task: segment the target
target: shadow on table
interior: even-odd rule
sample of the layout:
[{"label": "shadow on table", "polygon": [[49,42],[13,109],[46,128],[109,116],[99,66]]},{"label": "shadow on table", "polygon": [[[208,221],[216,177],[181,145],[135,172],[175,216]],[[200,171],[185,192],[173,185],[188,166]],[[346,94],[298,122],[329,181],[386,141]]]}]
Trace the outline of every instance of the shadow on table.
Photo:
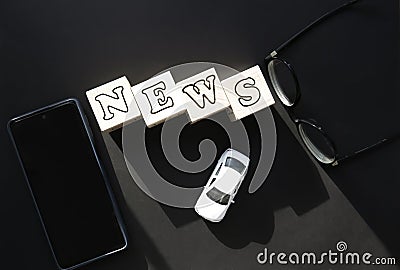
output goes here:
[{"label": "shadow on table", "polygon": [[[252,194],[248,194],[248,186],[256,165],[252,162],[244,183],[236,197],[235,202],[230,208],[225,218],[219,223],[213,223],[205,221],[211,232],[223,243],[228,247],[237,249],[242,248],[251,242],[255,242],[266,245],[273,235],[275,225],[274,212],[285,207],[291,207],[297,215],[301,215],[316,207],[330,198],[317,169],[304,150],[283,121],[277,113],[273,110],[277,133],[277,150],[274,164],[266,181],[259,190]],[[246,119],[245,122],[246,127],[251,134],[257,131],[252,118]],[[251,143],[251,149],[259,149],[259,139],[255,138]],[[255,160],[259,154],[253,151],[250,159]]]},{"label": "shadow on table", "polygon": [[[205,176],[201,174],[192,175],[174,170],[170,165],[166,163],[164,159],[160,159],[152,164],[156,164],[158,171],[168,175],[168,179],[175,179],[173,184],[181,186],[188,186],[188,181],[184,180],[191,179],[190,184],[193,186],[200,186],[204,185]],[[184,209],[172,207],[163,204],[159,204],[176,228],[192,222],[201,218],[191,209]],[[146,129],[146,140],[153,142],[152,144],[147,147],[150,156],[154,156],[158,157],[163,155],[161,145],[159,144],[160,140],[160,135],[162,126],[158,125],[150,129]],[[121,128],[110,133],[111,136],[122,152],[123,149],[122,144],[122,133]],[[207,170],[206,169],[207,175],[211,174],[211,168]],[[191,139],[195,140],[192,134],[188,134]]]},{"label": "shadow on table", "polygon": [[[216,159],[213,164],[203,171],[196,173],[185,172],[172,166],[164,156],[163,148],[161,144],[161,136],[163,125],[161,124],[146,130],[146,148],[148,156],[157,172],[171,183],[177,186],[189,188],[192,187],[201,187],[205,185],[215,166],[219,157],[230,145],[229,137],[223,127],[211,120],[206,119],[192,124],[186,124],[179,136],[179,149],[182,154],[187,160],[194,161],[198,160],[201,155],[199,151],[199,145],[206,139],[212,140],[216,147]],[[186,209],[171,207],[163,204],[159,204],[175,227],[179,228],[200,218],[192,208]],[[202,153],[206,155],[211,153]]]},{"label": "shadow on table", "polygon": [[400,152],[400,138],[398,138],[370,151],[365,152],[352,159],[350,159],[336,167],[327,169],[327,173],[335,182],[361,216],[371,228],[384,243],[392,255],[400,259],[400,238],[399,234],[400,222],[400,202],[399,198],[400,184],[400,172],[399,168]]},{"label": "shadow on table", "polygon": [[[286,207],[291,207],[297,215],[301,215],[328,200],[329,196],[324,186],[317,169],[303,148],[277,113],[273,110],[277,134],[277,150],[273,166],[266,182],[253,194],[248,193],[249,184],[257,165],[262,167],[262,163],[258,165],[254,162],[260,155],[261,149],[260,144],[261,140],[256,119],[252,115],[242,120],[248,134],[250,134],[251,160],[249,170],[236,198],[223,221],[215,224],[204,220],[211,232],[226,246],[237,249],[246,246],[251,242],[266,243],[270,240],[275,228],[274,211]],[[217,158],[221,155],[225,149],[229,147],[229,137],[211,122],[201,121],[197,124],[191,125],[187,130],[183,129],[184,136],[182,136],[181,151],[195,160],[198,143],[205,138],[210,138],[217,147]],[[185,187],[185,180],[190,176],[192,185],[203,186],[211,173],[217,161],[208,169],[200,173],[187,175],[173,171],[166,161],[158,159],[156,165],[159,171],[174,176],[167,179],[174,179],[174,183]],[[182,209],[160,205],[175,227],[181,227],[200,218],[193,209]],[[146,147],[150,157],[162,155],[159,136],[161,127],[157,126],[146,130],[146,141],[153,142]],[[120,135],[115,132],[111,134],[115,141],[121,146]],[[200,130],[207,130],[207,132],[200,132]]]},{"label": "shadow on table", "polygon": [[[124,196],[123,192],[121,189],[121,185],[125,185],[127,183],[121,183],[117,184],[118,180],[111,181],[112,187],[120,206],[120,209],[124,218],[124,223],[126,224],[128,241],[128,247],[125,251],[121,252],[121,255],[117,254],[115,255],[123,257],[118,260],[122,262],[125,258],[124,268],[118,266],[118,269],[131,269],[134,265],[134,269],[144,270],[149,268],[148,261],[155,267],[158,269],[170,270],[170,267],[155,245],[153,241],[141,224],[139,223],[127,204],[118,200],[123,200]],[[110,133],[112,139],[122,152],[122,133],[120,129]],[[114,170],[118,175],[119,181],[130,181],[130,177],[129,172],[125,169],[120,169],[126,166],[123,166]],[[122,164],[125,164],[122,155],[114,155],[114,162]],[[103,269],[113,269],[117,263],[114,264],[112,259],[109,264],[105,265]],[[104,137],[108,148],[112,152],[115,146],[107,142],[108,138]],[[116,175],[112,175],[111,178],[117,177]]]}]

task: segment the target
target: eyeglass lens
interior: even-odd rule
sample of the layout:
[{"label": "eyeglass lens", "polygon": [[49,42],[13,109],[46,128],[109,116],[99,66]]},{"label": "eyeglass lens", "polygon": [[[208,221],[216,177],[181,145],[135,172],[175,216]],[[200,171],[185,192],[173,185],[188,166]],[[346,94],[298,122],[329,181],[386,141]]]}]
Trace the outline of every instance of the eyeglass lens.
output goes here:
[{"label": "eyeglass lens", "polygon": [[298,127],[300,136],[308,149],[321,163],[329,164],[335,161],[335,151],[333,146],[323,132],[319,129],[307,123],[299,123]]},{"label": "eyeglass lens", "polygon": [[[282,103],[289,107],[294,106],[299,95],[298,90],[299,92],[298,84],[294,72],[290,67],[289,64],[279,59],[275,58],[268,63],[268,72],[273,89]],[[334,148],[328,139],[322,131],[314,126],[306,122],[300,122],[298,125],[298,130],[303,141],[310,152],[322,163],[329,164],[334,162],[336,154]]]},{"label": "eyeglass lens", "polygon": [[275,92],[279,98],[282,103],[287,106],[292,106],[295,104],[298,94],[298,87],[296,79],[293,73],[288,64],[283,61],[279,59],[272,59],[268,64],[268,72]]}]

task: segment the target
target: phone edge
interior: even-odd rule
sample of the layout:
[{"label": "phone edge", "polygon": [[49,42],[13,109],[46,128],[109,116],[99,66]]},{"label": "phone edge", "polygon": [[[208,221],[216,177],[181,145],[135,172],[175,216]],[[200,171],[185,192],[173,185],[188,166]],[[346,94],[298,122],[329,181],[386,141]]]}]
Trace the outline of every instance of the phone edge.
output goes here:
[{"label": "phone edge", "polygon": [[[72,270],[91,263],[118,252],[124,250],[128,247],[127,232],[122,219],[122,215],[118,206],[103,165],[97,153],[94,143],[94,138],[86,116],[82,107],[78,99],[71,97],[45,106],[20,115],[12,118],[7,123],[7,131],[18,159],[19,165],[20,165],[32,199],[42,227],[51,251],[52,255],[59,270]],[[11,128],[12,123],[18,121],[22,120],[27,117],[71,102],[73,102],[76,106],[78,110],[92,149],[107,189],[107,192],[111,201],[117,220],[119,226],[124,239],[124,245],[123,247],[72,266],[65,268],[61,267],[58,261],[51,242],[35,197],[27,176],[26,172],[13,135]]]}]

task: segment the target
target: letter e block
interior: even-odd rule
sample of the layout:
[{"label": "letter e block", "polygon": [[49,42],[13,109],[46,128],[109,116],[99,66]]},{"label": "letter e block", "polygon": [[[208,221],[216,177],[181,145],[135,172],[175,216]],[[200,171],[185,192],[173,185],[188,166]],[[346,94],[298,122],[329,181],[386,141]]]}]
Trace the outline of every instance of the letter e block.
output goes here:
[{"label": "letter e block", "polygon": [[230,102],[235,120],[238,120],[263,109],[275,103],[272,94],[258,65],[257,65],[224,80],[222,82],[226,95]]},{"label": "letter e block", "polygon": [[147,126],[151,127],[160,123],[167,119],[178,115],[186,111],[186,107],[183,99],[176,89],[175,82],[170,72],[166,72],[149,79],[132,87],[132,91]]},{"label": "letter e block", "polygon": [[117,79],[87,91],[86,95],[101,130],[102,131],[110,131],[120,127],[124,124],[139,119],[141,116],[139,109],[132,93],[130,84],[127,78],[124,76]]}]

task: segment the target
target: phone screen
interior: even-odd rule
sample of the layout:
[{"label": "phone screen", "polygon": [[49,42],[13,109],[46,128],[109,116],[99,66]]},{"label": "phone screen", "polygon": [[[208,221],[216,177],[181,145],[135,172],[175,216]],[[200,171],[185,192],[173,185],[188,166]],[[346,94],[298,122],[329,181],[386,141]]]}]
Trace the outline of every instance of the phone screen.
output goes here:
[{"label": "phone screen", "polygon": [[10,121],[10,131],[16,147],[51,247],[59,267],[65,269],[99,258],[122,249],[126,247],[126,239],[102,171],[76,101],[68,101]]}]

